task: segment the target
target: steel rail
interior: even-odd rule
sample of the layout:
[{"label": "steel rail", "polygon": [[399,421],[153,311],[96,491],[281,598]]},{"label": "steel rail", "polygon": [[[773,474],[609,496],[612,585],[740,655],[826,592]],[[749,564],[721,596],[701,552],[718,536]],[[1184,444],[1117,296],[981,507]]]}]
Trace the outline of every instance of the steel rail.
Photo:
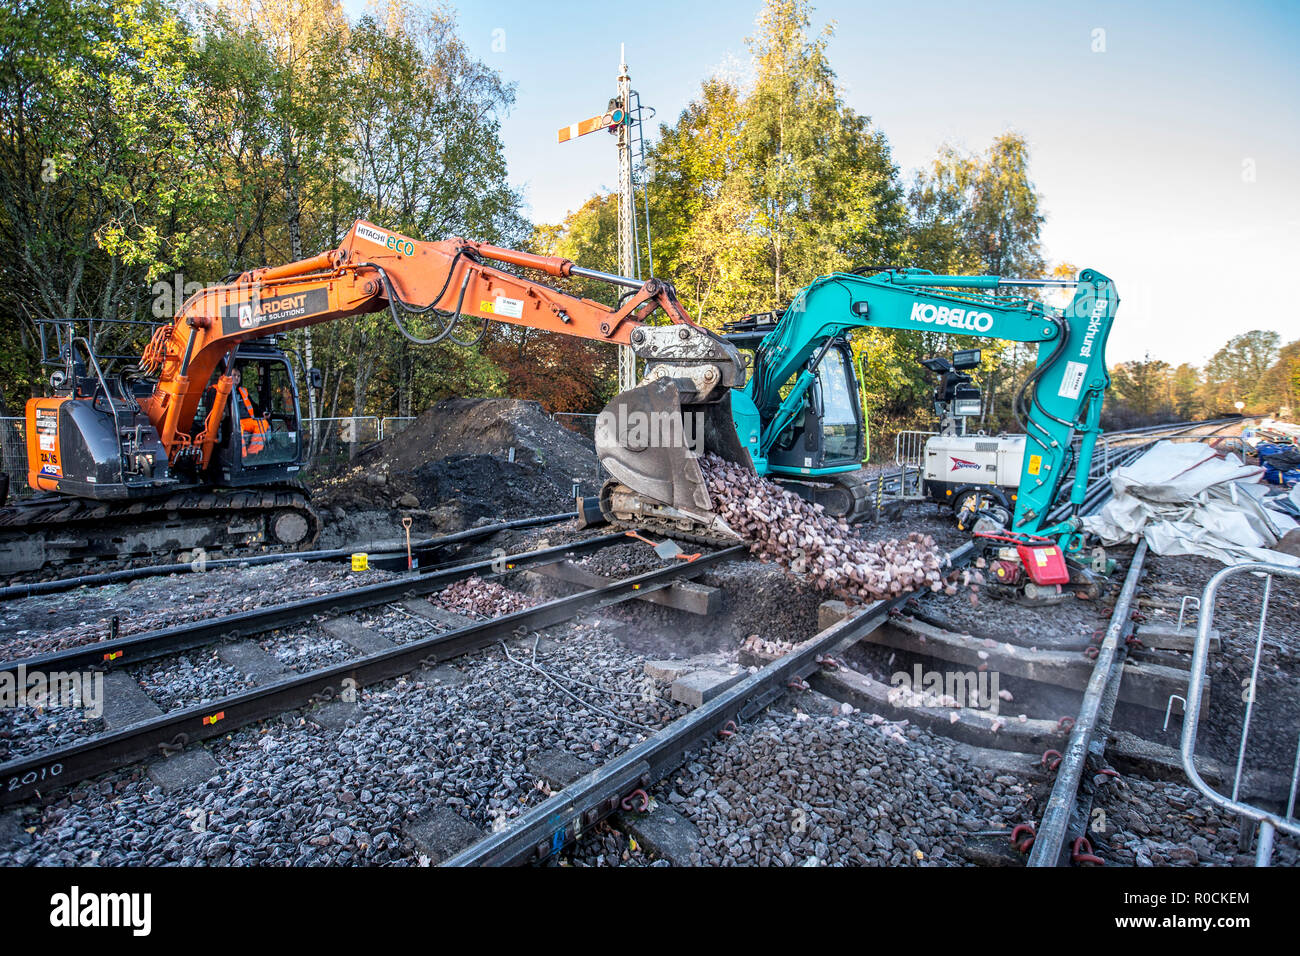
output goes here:
[{"label": "steel rail", "polygon": [[[732,721],[742,721],[762,710],[785,693],[791,681],[815,672],[822,657],[839,653],[885,622],[890,612],[913,596],[913,592],[908,592],[865,606],[690,713],[680,717],[622,755],[611,760],[519,817],[513,824],[489,836],[444,862],[444,867],[516,865],[553,855],[605,816],[617,810],[622,798],[636,788],[647,788],[671,773],[687,755]],[[968,542],[946,556],[952,567],[960,567],[972,559],[976,546]]]},{"label": "steel rail", "polygon": [[[173,564],[153,565],[44,581],[0,587],[0,602],[66,591],[85,586],[96,586],[176,573],[199,572],[193,562],[178,562]],[[481,539],[501,531],[559,522],[576,517],[576,511],[497,523],[411,543],[411,552],[432,550],[453,544]],[[256,566],[293,560],[314,561],[346,558],[355,552],[366,550],[362,545],[349,548],[294,552],[236,558],[216,558],[202,562],[202,570],[215,570],[227,567]],[[370,554],[399,554],[396,550]]]},{"label": "steel rail", "polygon": [[231,730],[311,703],[329,701],[365,685],[379,682],[477,650],[495,641],[562,622],[585,610],[597,609],[664,588],[678,580],[693,577],[717,563],[745,557],[747,548],[739,544],[701,557],[689,563],[680,562],[554,600],[538,606],[398,646],[304,674],[292,676],[247,691],[178,710],[75,744],[0,764],[0,806],[19,802],[106,771],[121,768],[153,755],[172,753],[196,741],[226,734]]},{"label": "steel rail", "polygon": [[[1116,695],[1107,693],[1108,685],[1121,679],[1124,656],[1121,640],[1130,619],[1130,607],[1135,597],[1148,546],[1144,538],[1138,544],[1113,612],[1090,678],[1085,690],[1082,705],[1064,751],[1042,820],[1036,831],[1028,863],[1029,867],[1049,867],[1061,865],[1066,853],[1066,834],[1074,812],[1085,764],[1092,747],[1095,733],[1103,725],[1108,726]],[[1106,741],[1099,738],[1098,747],[1103,753]],[[1103,708],[1103,700],[1109,700],[1110,708]]]},{"label": "steel rail", "polygon": [[502,573],[554,562],[628,541],[622,532],[544,549],[465,562],[445,569],[263,607],[215,618],[73,647],[65,650],[0,663],[0,679],[17,680],[20,667],[28,674],[116,667],[131,665],[231,638],[245,637],[309,620],[316,615],[354,611],[429,593],[475,574],[498,576]]}]

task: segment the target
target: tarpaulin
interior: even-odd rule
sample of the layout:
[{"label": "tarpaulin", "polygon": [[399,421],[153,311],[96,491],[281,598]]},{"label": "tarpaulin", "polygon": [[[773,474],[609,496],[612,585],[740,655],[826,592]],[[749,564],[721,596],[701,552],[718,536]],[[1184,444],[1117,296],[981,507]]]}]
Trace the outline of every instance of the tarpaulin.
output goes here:
[{"label": "tarpaulin", "polygon": [[1300,527],[1300,523],[1284,511],[1280,496],[1271,495],[1269,487],[1261,483],[1263,468],[1244,464],[1235,454],[1220,455],[1207,445],[1199,442],[1176,443],[1162,440],[1132,464],[1116,469],[1111,478],[1114,495],[1097,514],[1083,517],[1083,527],[1107,544],[1134,543],[1144,536],[1152,552],[1168,555],[1194,554],[1215,558],[1228,565],[1252,560],[1300,566],[1300,559],[1272,549],[1287,532]]}]

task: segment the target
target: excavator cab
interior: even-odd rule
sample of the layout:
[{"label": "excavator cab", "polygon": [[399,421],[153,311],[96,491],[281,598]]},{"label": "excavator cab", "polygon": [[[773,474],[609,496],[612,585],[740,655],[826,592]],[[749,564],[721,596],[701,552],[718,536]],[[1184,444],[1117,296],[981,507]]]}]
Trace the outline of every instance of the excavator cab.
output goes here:
[{"label": "excavator cab", "polygon": [[[238,487],[282,482],[291,478],[300,468],[302,445],[296,381],[285,354],[273,345],[258,342],[241,344],[235,354],[232,375],[235,381],[228,400],[230,404],[224,417],[211,466],[224,486]],[[219,368],[200,405],[196,420],[203,422],[216,395],[215,380],[223,372]]]},{"label": "excavator cab", "polygon": [[864,451],[865,429],[851,350],[846,338],[835,339],[815,369],[816,378],[801,411],[777,438],[768,456],[769,471],[774,474],[805,478],[832,469],[860,467]]}]

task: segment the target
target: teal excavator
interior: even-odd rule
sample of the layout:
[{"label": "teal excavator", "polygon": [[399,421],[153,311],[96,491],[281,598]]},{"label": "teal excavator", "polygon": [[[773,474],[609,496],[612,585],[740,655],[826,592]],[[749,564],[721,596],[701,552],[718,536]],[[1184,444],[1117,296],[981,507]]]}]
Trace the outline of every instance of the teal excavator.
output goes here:
[{"label": "teal excavator", "polygon": [[[990,503],[976,526],[988,552],[994,582],[1035,600],[1049,600],[1095,588],[1082,566],[1065,557],[1083,546],[1076,514],[1084,500],[1108,377],[1104,349],[1119,301],[1112,280],[1089,268],[1072,280],[939,275],[919,269],[890,269],[873,274],[837,273],[821,277],[800,291],[786,309],[731,323],[729,335],[684,334],[680,327],[641,327],[632,334],[632,348],[646,364],[642,384],[619,395],[597,419],[597,454],[610,477],[601,491],[601,509],[611,522],[714,543],[736,538],[715,511],[699,464],[700,455],[711,453],[767,476],[850,522],[863,516],[870,501],[862,468],[866,427],[848,334],[858,329],[889,328],[1038,344],[1037,363],[1016,397],[1016,410],[1025,430],[1023,461],[1013,510]],[[1025,287],[1074,287],[1073,300],[1062,310],[1028,297],[994,293]],[[1071,505],[1066,520],[1049,523],[1048,516],[1063,498]],[[955,471],[985,467],[957,456],[951,464]]]}]

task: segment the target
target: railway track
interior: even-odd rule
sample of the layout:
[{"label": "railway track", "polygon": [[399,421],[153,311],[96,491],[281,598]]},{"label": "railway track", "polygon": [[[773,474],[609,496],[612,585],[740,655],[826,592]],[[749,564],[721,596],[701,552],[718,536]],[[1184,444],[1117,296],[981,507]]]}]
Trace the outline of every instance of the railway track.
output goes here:
[{"label": "railway track", "polygon": [[[628,794],[640,794],[648,806],[648,791],[680,766],[689,752],[705,745],[713,735],[750,719],[792,688],[807,687],[839,704],[918,723],[937,733],[971,745],[1019,752],[1029,769],[1035,764],[1057,773],[1042,820],[994,833],[994,841],[972,841],[971,860],[1002,865],[1019,861],[1014,850],[1035,848],[1030,866],[1101,862],[1089,840],[1092,797],[1114,771],[1105,760],[1110,728],[1133,633],[1132,608],[1146,552],[1145,542],[1134,552],[1108,628],[1074,641],[1070,649],[1043,649],[975,638],[923,613],[931,594],[909,595],[852,612],[781,657],[750,650],[740,659],[759,670],[736,688],[664,729],[635,749],[579,780],[530,813],[508,832],[495,834],[451,858],[446,865],[502,865],[547,860],[610,814],[629,810]],[[950,702],[891,704],[891,686],[858,673],[839,659],[864,641],[890,634],[882,645],[895,653],[909,651],[942,668],[962,664],[981,669],[998,668],[1027,682],[1049,687],[1055,701],[1075,690],[1084,692],[1077,716],[1006,720],[972,708],[953,709]],[[1126,697],[1137,706],[1164,707],[1170,695],[1186,688],[1186,671],[1146,661],[1130,664]],[[1155,745],[1135,753],[1130,739],[1123,757],[1161,773],[1175,767],[1177,755]],[[1082,511],[1088,514],[1103,505],[1111,490],[1103,473],[1090,486]],[[1170,430],[1161,428],[1158,436],[1131,444],[1112,459],[1114,467],[1131,462]],[[973,548],[967,544],[946,556],[955,568],[970,562]],[[1184,430],[1209,426],[1211,436],[1236,421],[1199,423]],[[1061,507],[1050,520],[1060,520],[1067,512]]]},{"label": "railway track", "polygon": [[[129,583],[147,578],[179,573],[198,572],[245,566],[263,566],[292,560],[309,561],[344,560],[357,551],[370,552],[374,545],[359,545],[347,548],[268,554],[255,554],[237,558],[197,558],[184,562],[132,565],[108,571],[13,584],[0,588],[0,602],[106,584]],[[417,541],[411,543],[410,555],[416,568],[427,567],[432,560],[445,556],[448,549],[471,545],[501,532],[558,523],[576,517],[575,511],[495,523]],[[373,563],[394,569],[405,568],[407,557],[405,549],[393,549],[391,544],[370,555]]]},{"label": "railway track", "polygon": [[[349,689],[355,690],[568,620],[584,612],[656,591],[720,563],[743,557],[743,549],[733,548],[704,556],[691,566],[670,566],[612,582],[523,611],[436,634],[191,707],[184,707],[96,739],[17,759],[0,767],[0,803],[22,802],[82,779],[153,756],[174,752],[244,725],[312,704],[327,704]],[[802,681],[809,680],[824,693],[829,686],[827,665],[900,616],[909,595],[858,609],[782,657],[763,662],[746,680],[660,730],[445,862],[454,865],[521,863],[552,858],[610,814],[626,810],[628,799],[664,778],[694,750],[751,719]],[[473,574],[492,575],[505,563],[510,571],[553,564],[624,541],[623,535],[607,535],[572,545],[461,565],[421,575],[418,582],[407,579],[233,615],[226,618],[124,638],[0,666],[0,674],[15,674],[19,664],[69,668],[102,666],[115,669],[232,638],[238,639],[298,625],[324,614],[378,607],[418,597]],[[1070,727],[1057,727],[1049,739],[1071,753],[1075,735]],[[966,544],[946,556],[954,568],[971,561],[973,548]],[[1089,509],[1102,504],[1105,488],[1089,489]],[[1099,719],[1091,727],[1106,729]]]},{"label": "railway track", "polygon": [[[743,557],[744,548],[737,546],[705,555],[690,563],[675,564],[584,590],[533,608],[379,650],[303,674],[288,675],[245,691],[182,707],[76,743],[23,756],[0,765],[0,805],[18,802],[154,755],[174,755],[190,745],[292,709],[333,700],[346,693],[466,654],[522,629],[538,629],[634,597],[640,597],[698,575],[717,563]],[[304,625],[323,615],[337,615],[414,599],[476,575],[487,578],[561,562],[627,541],[621,532],[556,547],[462,563],[443,570],[266,607],[204,621],[107,640],[0,664],[0,680],[25,681],[27,675],[71,673],[90,669],[114,671],[210,645]],[[353,631],[354,646],[374,641],[359,624]],[[428,617],[446,619],[430,606]]]}]

